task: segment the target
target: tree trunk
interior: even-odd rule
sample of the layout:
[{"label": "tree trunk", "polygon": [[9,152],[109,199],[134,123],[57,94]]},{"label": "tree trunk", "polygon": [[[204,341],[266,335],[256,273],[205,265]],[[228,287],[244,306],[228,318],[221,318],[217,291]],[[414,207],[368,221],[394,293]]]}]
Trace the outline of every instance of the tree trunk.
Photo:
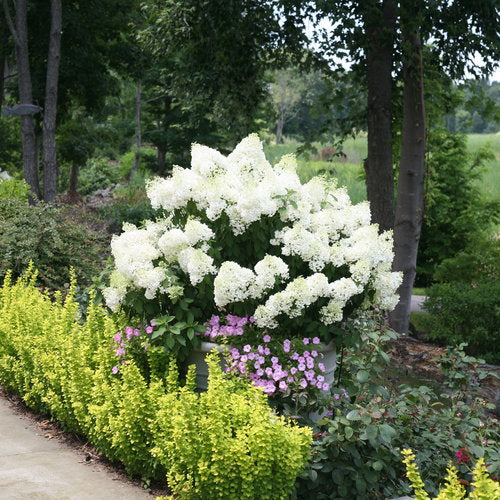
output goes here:
[{"label": "tree trunk", "polygon": [[74,163],[72,163],[70,173],[69,185],[68,190],[68,197],[71,198],[75,198],[77,193],[78,178],[79,172],[79,168],[78,164]]},{"label": "tree trunk", "polygon": [[129,180],[133,180],[132,179],[139,166],[141,151],[141,82],[139,81],[136,85],[135,108],[135,122],[136,140],[135,145],[136,149],[134,157],[134,161],[133,166],[130,172]]},{"label": "tree trunk", "polygon": [[56,126],[57,104],[59,72],[61,49],[62,13],[62,7],[61,0],[51,0],[51,22],[47,69],[45,96],[45,107],[43,121],[43,153],[44,175],[44,201],[51,202],[55,200],[57,193],[57,178],[58,172],[57,168],[56,147]]},{"label": "tree trunk", "polygon": [[403,282],[399,289],[400,301],[391,315],[391,325],[398,333],[407,333],[409,325],[409,318],[412,290],[416,272],[416,262],[423,215],[426,135],[423,84],[422,46],[419,29],[403,30],[403,45],[407,52],[404,56],[403,77],[403,119],[402,138],[397,201],[394,234],[395,257],[393,265],[394,271],[403,271]]},{"label": "tree trunk", "polygon": [[8,28],[5,21],[3,17],[0,17],[0,111],[3,106],[6,71],[5,72],[6,64],[8,42],[8,34],[9,36]]},{"label": "tree trunk", "polygon": [[276,131],[276,144],[280,144],[282,141],[282,136],[285,120],[285,114],[284,110],[280,110],[279,113]]},{"label": "tree trunk", "polygon": [[364,11],[364,21],[368,43],[366,49],[366,73],[368,97],[367,104],[368,150],[367,158],[364,163],[366,178],[367,195],[370,203],[372,218],[372,222],[379,224],[380,231],[392,229],[394,224],[394,181],[392,151],[392,84],[393,52],[395,29],[395,5],[394,0],[384,0],[382,8],[368,4]]},{"label": "tree trunk", "polygon": [[[17,0],[15,7],[15,26],[11,19],[7,1],[4,0],[3,4],[5,16],[15,44],[18,73],[18,82],[20,101],[21,104],[32,104],[32,85],[29,61],[28,39],[27,16],[27,0]],[[29,203],[34,204],[41,196],[39,185],[36,152],[36,145],[34,119],[32,115],[22,115],[21,120],[22,146],[23,154],[24,177],[30,188]]]},{"label": "tree trunk", "polygon": [[165,161],[166,153],[165,149],[161,146],[157,146],[157,164],[158,172],[161,176],[165,174]]}]

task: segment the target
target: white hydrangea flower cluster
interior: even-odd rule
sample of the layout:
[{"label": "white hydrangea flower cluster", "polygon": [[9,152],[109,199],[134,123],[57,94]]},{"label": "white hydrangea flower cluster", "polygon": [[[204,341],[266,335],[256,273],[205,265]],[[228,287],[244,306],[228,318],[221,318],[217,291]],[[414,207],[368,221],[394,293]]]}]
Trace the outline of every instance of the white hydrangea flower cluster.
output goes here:
[{"label": "white hydrangea flower cluster", "polygon": [[[277,327],[279,316],[297,317],[319,299],[326,299],[326,305],[320,310],[321,319],[326,325],[342,320],[344,308],[350,299],[370,288],[374,290],[374,304],[384,309],[393,309],[398,299],[396,291],[401,282],[401,275],[390,271],[393,257],[391,232],[378,235],[378,226],[370,224],[370,212],[368,203],[352,205],[345,188],[338,188],[333,180],[323,177],[315,177],[302,185],[296,172],[296,161],[292,155],[285,156],[274,167],[266,160],[260,139],[254,134],[244,139],[227,157],[208,147],[196,144],[192,148],[191,168],[174,167],[171,177],[154,179],[148,183],[147,193],[153,207],[167,212],[166,219],[146,223],[143,229],[128,225],[120,236],[113,238],[112,250],[117,268],[104,295],[111,309],[117,308],[130,288],[144,288],[146,298],[154,298],[157,293],[170,293],[172,286],[168,277],[173,273],[184,283],[196,286],[207,276],[213,276],[213,299],[217,307],[221,308],[250,299],[261,301],[254,314],[258,327]],[[271,217],[279,218],[280,226],[269,241],[269,253],[251,269],[230,260],[214,262],[214,256],[224,258],[224,247],[217,242],[219,226],[227,220],[229,229],[235,236],[245,233],[253,223]],[[306,263],[311,273],[308,277],[291,275],[288,259],[298,259]],[[188,203],[199,216],[190,218],[183,224],[174,224],[172,220],[187,220],[177,216],[189,214]],[[346,270],[344,277],[330,281],[332,270],[341,267]]]}]

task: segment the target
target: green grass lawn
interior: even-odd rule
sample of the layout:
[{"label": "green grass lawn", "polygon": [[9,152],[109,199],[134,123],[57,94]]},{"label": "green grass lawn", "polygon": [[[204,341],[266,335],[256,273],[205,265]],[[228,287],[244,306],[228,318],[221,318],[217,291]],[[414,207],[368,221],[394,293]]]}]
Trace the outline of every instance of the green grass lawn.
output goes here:
[{"label": "green grass lawn", "polygon": [[495,158],[485,163],[485,170],[480,180],[478,181],[482,192],[485,198],[492,200],[500,198],[500,133],[495,134],[468,134],[468,150],[472,153],[476,152],[482,147],[488,147],[493,153]]},{"label": "green grass lawn", "polygon": [[[318,173],[328,172],[337,177],[339,186],[346,186],[353,202],[357,203],[366,199],[366,190],[364,182],[364,174],[362,163],[367,153],[367,144],[366,135],[361,135],[355,139],[349,138],[344,144],[343,151],[346,156],[342,160],[338,158],[331,162],[321,161],[320,152],[328,144],[313,143],[314,151],[298,156],[299,172],[300,179],[305,182]],[[500,133],[498,134],[468,134],[468,150],[472,153],[476,152],[482,147],[489,146],[496,158],[486,162],[484,172],[479,182],[483,195],[490,200],[500,198]],[[295,153],[302,143],[288,139],[284,144],[270,144],[265,146],[266,156],[273,165],[285,154]]]}]

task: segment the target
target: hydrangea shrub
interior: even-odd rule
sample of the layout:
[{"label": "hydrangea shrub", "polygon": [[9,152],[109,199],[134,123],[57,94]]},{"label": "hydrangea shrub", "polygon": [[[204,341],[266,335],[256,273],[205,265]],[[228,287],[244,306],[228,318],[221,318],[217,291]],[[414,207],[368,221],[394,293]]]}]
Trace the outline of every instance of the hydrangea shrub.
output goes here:
[{"label": "hydrangea shrub", "polygon": [[170,177],[152,179],[147,186],[147,193],[153,207],[163,214],[154,221],[146,221],[143,227],[124,225],[124,232],[112,240],[112,250],[116,268],[112,274],[110,286],[104,290],[107,305],[115,311],[121,304],[129,305],[141,299],[157,304],[161,312],[168,310],[171,301],[183,295],[193,299],[193,309],[202,322],[219,310],[238,315],[252,315],[259,328],[295,331],[308,327],[324,339],[329,326],[342,321],[355,309],[372,305],[389,310],[395,308],[398,298],[395,292],[401,281],[401,275],[390,271],[393,257],[391,231],[379,234],[378,226],[370,223],[369,203],[352,205],[345,188],[338,188],[333,180],[317,176],[302,185],[297,174],[295,157],[286,155],[273,167],[266,159],[258,135],[250,135],[239,143],[231,154],[224,156],[217,151],[198,144],[193,144],[191,168],[175,167]]}]

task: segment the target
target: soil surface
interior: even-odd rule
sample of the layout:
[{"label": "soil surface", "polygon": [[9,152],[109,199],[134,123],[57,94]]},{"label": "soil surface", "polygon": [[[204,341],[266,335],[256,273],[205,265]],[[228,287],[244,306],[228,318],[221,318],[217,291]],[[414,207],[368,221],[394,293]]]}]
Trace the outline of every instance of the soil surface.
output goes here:
[{"label": "soil surface", "polygon": [[[439,385],[443,381],[443,377],[439,365],[436,360],[445,353],[446,348],[425,342],[407,335],[400,335],[397,340],[393,342],[389,353],[394,364],[401,373],[412,378],[421,378],[423,384],[430,383],[433,385]],[[500,415],[500,366],[484,364],[480,367],[496,374],[498,376],[489,376],[482,381],[478,395],[496,406],[495,414]]]}]

